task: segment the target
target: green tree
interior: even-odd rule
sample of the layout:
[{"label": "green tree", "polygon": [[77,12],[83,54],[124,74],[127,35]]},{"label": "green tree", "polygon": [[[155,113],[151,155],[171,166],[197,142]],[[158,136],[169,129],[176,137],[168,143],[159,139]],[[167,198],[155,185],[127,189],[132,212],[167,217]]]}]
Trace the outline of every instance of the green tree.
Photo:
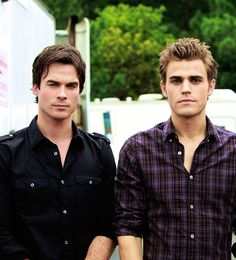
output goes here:
[{"label": "green tree", "polygon": [[[169,0],[107,0],[100,1],[94,0],[69,0],[65,1],[61,0],[43,0],[51,10],[56,19],[56,25],[57,29],[65,29],[70,16],[76,15],[80,18],[87,17],[91,20],[96,18],[94,28],[92,27],[91,34],[92,40],[92,72],[95,77],[91,79],[96,89],[99,84],[99,78],[101,83],[112,82],[116,87],[120,84],[128,87],[127,82],[134,82],[139,81],[131,78],[137,74],[133,74],[128,70],[128,66],[123,60],[130,58],[130,67],[143,69],[143,75],[148,70],[147,66],[137,65],[138,61],[149,61],[154,60],[149,52],[155,50],[154,55],[158,52],[161,42],[165,43],[165,37],[163,39],[158,39],[158,35],[164,33],[168,32],[178,38],[186,36],[196,37],[204,41],[211,46],[211,49],[220,66],[217,86],[221,88],[230,88],[236,91],[235,80],[236,52],[235,43],[235,16],[236,0],[203,0],[195,1],[181,0],[177,1]],[[119,23],[119,19],[111,14],[109,18],[109,11],[104,12],[95,10],[101,10],[108,5],[117,5],[121,3],[128,4],[134,8],[139,4],[143,4],[154,10],[158,10],[161,20],[156,24],[164,29],[159,30],[152,22],[145,30],[141,29],[140,34],[140,41],[144,44],[149,44],[145,55],[139,52],[132,54],[142,46],[134,43],[139,41],[137,36],[139,28],[130,26],[127,30],[112,23],[115,19]],[[100,57],[105,57],[103,62],[94,60],[99,58],[98,53],[101,49],[106,52],[107,41],[111,40],[110,45],[113,55],[114,51],[119,52],[122,57],[116,61],[114,57],[109,63],[107,53],[99,53]],[[131,17],[126,16],[127,24],[137,23],[138,15],[134,14],[137,10],[128,12],[133,16]],[[102,90],[95,89],[94,95],[104,92],[101,96],[105,96],[108,92],[105,84]],[[148,11],[143,18],[145,23],[149,24],[149,17],[153,15]],[[120,69],[118,74],[112,66],[107,66],[116,62]],[[113,47],[116,43],[112,37],[117,36],[119,47]],[[158,33],[153,38],[153,36],[149,29]],[[153,41],[156,41],[159,47],[155,49]],[[104,49],[98,46],[101,42],[105,45]],[[153,61],[148,68],[152,70]],[[165,5],[165,12],[161,6],[161,4]],[[132,46],[133,50],[129,52],[129,46]],[[94,68],[99,68],[99,72],[95,72]],[[122,19],[126,15],[119,14]],[[123,49],[121,48],[122,40],[124,43]],[[147,72],[147,79],[148,78],[151,72]],[[137,93],[140,93],[141,89],[137,89]],[[131,85],[130,92],[134,89]],[[127,45],[127,51],[123,51]],[[132,30],[128,33],[129,28]],[[116,13],[116,8],[113,7]],[[108,65],[104,66],[105,62]],[[148,85],[153,87],[153,84]],[[116,93],[114,88],[114,94]]]},{"label": "green tree", "polygon": [[91,21],[91,59],[92,81],[92,98],[97,97],[103,98],[109,96],[115,96],[123,99],[128,96],[135,98],[142,93],[159,92],[159,79],[157,71],[158,61],[158,54],[165,44],[167,42],[173,39],[172,35],[168,33],[168,28],[162,22],[165,9],[163,6],[159,8],[153,8],[140,5],[136,7],[131,7],[120,3],[118,6],[110,6],[105,8],[94,21]]},{"label": "green tree", "polygon": [[178,2],[171,0],[144,0],[140,1],[136,0],[105,0],[101,1],[93,0],[66,0],[68,1],[60,0],[42,0],[49,8],[52,12],[56,20],[56,25],[57,29],[65,29],[67,25],[69,17],[73,15],[78,15],[79,19],[85,17],[89,18],[90,20],[96,18],[98,14],[97,9],[101,10],[110,5],[117,5],[123,3],[132,6],[137,6],[141,4],[155,8],[159,8],[163,4],[166,8],[166,12],[163,18],[163,22],[169,24],[172,31],[178,36],[184,31],[189,30],[189,21],[194,14],[195,14],[196,10],[200,10],[204,12],[207,12],[209,8],[209,1],[217,1],[218,0],[208,0],[208,1],[202,0],[195,1],[183,0],[179,0]]},{"label": "green tree", "polygon": [[80,8],[77,2],[77,0],[66,0],[68,1],[60,0],[43,0],[43,1],[47,6],[52,13],[56,20],[56,28],[59,29],[64,29],[67,27],[68,21],[70,16],[75,15],[80,16],[78,17],[83,17],[83,10],[81,9]]},{"label": "green tree", "polygon": [[90,19],[92,19],[96,17],[96,11],[98,8],[101,9],[110,4],[115,4],[118,2],[115,0],[105,0],[101,1],[93,0],[66,0],[68,1],[60,0],[43,0],[43,1],[48,7],[50,9],[56,20],[56,28],[59,29],[64,29],[67,27],[68,21],[70,16],[78,16],[79,19],[86,17]]},{"label": "green tree", "polygon": [[236,92],[236,73],[235,75],[236,67],[236,28],[235,5],[232,1],[220,0],[209,0],[210,10],[207,16],[202,14],[201,12],[197,12],[193,18],[190,23],[191,28],[193,28],[195,35],[205,41],[210,46],[214,56],[217,61],[219,65],[219,72],[217,86],[219,88],[228,88],[232,89]]}]

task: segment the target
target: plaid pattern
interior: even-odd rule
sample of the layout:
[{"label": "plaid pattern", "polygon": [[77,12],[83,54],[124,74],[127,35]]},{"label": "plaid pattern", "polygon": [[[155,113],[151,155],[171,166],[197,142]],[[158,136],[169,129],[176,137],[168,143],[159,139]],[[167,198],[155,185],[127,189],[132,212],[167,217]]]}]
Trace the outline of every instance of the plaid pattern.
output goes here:
[{"label": "plaid pattern", "polygon": [[115,182],[116,204],[116,231],[118,236],[125,235],[142,236],[144,243],[144,260],[151,260],[203,259],[212,260],[224,260],[231,259],[231,245],[232,225],[236,204],[236,134],[213,125],[207,117],[207,136],[195,151],[190,173],[184,167],[184,147],[178,140],[170,120],[160,124],[149,130],[138,133],[127,140],[121,150],[118,166],[118,172]]}]

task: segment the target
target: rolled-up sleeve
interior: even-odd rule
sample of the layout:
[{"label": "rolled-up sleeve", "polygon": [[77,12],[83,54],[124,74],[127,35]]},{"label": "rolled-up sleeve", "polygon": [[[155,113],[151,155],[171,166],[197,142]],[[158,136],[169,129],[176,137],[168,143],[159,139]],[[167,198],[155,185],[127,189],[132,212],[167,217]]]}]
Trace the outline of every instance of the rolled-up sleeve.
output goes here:
[{"label": "rolled-up sleeve", "polygon": [[144,185],[141,168],[139,164],[138,155],[138,150],[135,138],[129,138],[123,146],[120,152],[118,166],[118,170],[117,175],[115,181],[115,193],[116,215],[115,217],[116,233],[117,236],[129,235],[135,236],[142,237],[143,232],[145,225],[146,198]]}]

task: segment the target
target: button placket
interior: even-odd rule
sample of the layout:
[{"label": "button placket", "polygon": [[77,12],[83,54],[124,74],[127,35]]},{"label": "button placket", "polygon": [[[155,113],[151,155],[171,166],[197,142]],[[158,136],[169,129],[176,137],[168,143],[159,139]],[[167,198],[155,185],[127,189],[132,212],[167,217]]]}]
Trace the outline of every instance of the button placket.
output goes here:
[{"label": "button placket", "polygon": [[189,174],[189,184],[188,182],[189,188],[189,198],[188,207],[190,212],[189,217],[189,229],[190,233],[189,238],[193,241],[195,238],[195,233],[194,235],[195,230],[193,229],[192,229],[194,225],[193,226],[195,216],[194,215],[194,209],[196,205],[195,206],[194,201],[195,203],[193,193],[194,188],[194,184],[193,179],[194,181],[194,176],[191,174]]}]

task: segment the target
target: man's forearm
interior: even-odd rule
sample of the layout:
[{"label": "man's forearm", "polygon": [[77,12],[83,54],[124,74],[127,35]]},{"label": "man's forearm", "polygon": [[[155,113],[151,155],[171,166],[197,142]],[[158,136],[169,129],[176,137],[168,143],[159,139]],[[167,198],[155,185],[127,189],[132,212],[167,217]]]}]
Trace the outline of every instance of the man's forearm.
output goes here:
[{"label": "man's forearm", "polygon": [[114,241],[107,237],[103,236],[96,236],[91,243],[88,250],[85,260],[109,260],[116,246]]},{"label": "man's forearm", "polygon": [[118,238],[119,252],[120,256],[120,260],[133,260],[133,259],[137,260],[141,260],[143,259],[142,252],[142,248],[141,239],[140,237],[130,236],[119,236]]}]

